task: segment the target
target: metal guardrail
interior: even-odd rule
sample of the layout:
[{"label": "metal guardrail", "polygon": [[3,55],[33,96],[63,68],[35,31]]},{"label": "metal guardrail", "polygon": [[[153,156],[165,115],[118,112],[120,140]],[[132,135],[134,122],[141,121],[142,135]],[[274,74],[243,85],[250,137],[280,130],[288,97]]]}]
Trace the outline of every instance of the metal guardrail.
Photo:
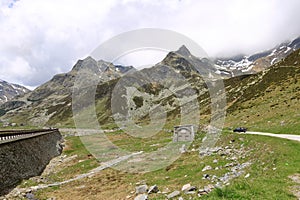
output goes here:
[{"label": "metal guardrail", "polygon": [[36,129],[34,130],[0,130],[0,144],[15,141],[21,139],[29,138],[34,137],[41,135],[50,133],[58,131],[58,129]]}]

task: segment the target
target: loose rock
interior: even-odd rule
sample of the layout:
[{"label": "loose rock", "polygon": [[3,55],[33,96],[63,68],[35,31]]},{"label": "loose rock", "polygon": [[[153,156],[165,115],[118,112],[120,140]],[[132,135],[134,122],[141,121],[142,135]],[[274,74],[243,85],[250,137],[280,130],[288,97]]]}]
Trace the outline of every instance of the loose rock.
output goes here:
[{"label": "loose rock", "polygon": [[182,191],[186,191],[187,189],[191,187],[191,185],[190,184],[186,184],[182,186]]},{"label": "loose rock", "polygon": [[196,193],[197,188],[195,186],[191,186],[187,188],[183,191],[187,194],[192,194]]},{"label": "loose rock", "polygon": [[148,186],[146,185],[139,185],[141,186],[137,186],[136,189],[136,194],[142,194],[147,192]]},{"label": "loose rock", "polygon": [[179,148],[180,153],[185,153],[187,150],[185,145],[184,143],[180,149]]},{"label": "loose rock", "polygon": [[28,193],[24,196],[29,200],[36,200],[34,194],[31,192]]},{"label": "loose rock", "polygon": [[201,195],[199,196],[204,195],[209,193],[204,189],[199,189],[198,191],[198,195]]},{"label": "loose rock", "polygon": [[167,194],[167,199],[171,199],[175,197],[180,195],[180,191],[175,191],[173,192],[168,195]]},{"label": "loose rock", "polygon": [[141,194],[137,196],[133,199],[136,200],[148,200],[148,196],[145,194]]},{"label": "loose rock", "polygon": [[224,166],[226,167],[230,167],[234,166],[234,163],[228,163]]},{"label": "loose rock", "polygon": [[208,174],[204,174],[202,179],[209,179],[210,175]]},{"label": "loose rock", "polygon": [[209,170],[212,170],[212,167],[208,165],[206,166],[202,169],[202,172]]},{"label": "loose rock", "polygon": [[159,190],[157,186],[158,185],[154,185],[150,187],[148,191],[148,194],[155,193],[157,193]]}]

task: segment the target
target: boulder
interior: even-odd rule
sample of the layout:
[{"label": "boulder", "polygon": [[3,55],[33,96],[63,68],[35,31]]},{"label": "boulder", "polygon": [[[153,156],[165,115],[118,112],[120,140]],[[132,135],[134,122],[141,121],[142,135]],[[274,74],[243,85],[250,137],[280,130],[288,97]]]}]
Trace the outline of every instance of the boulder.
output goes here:
[{"label": "boulder", "polygon": [[141,186],[137,186],[136,189],[136,194],[142,194],[147,193],[148,187],[147,185],[139,185]]}]

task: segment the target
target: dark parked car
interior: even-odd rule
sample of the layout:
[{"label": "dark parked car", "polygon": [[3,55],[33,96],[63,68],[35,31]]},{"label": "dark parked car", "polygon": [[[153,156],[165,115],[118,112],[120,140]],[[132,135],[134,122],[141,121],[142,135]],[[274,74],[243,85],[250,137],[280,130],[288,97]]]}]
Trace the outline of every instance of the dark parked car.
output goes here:
[{"label": "dark parked car", "polygon": [[247,130],[248,129],[243,127],[239,127],[237,128],[236,128],[232,131],[235,132],[244,132],[244,134]]}]

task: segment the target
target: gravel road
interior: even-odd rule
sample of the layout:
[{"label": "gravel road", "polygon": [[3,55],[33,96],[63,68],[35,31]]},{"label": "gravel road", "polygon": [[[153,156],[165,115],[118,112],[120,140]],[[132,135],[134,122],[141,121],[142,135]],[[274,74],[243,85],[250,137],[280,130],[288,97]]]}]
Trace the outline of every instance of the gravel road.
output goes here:
[{"label": "gravel road", "polygon": [[250,134],[261,135],[274,137],[283,138],[291,140],[299,141],[300,143],[300,135],[296,135],[284,134],[276,134],[270,133],[258,132],[254,132],[248,131],[244,134]]}]

